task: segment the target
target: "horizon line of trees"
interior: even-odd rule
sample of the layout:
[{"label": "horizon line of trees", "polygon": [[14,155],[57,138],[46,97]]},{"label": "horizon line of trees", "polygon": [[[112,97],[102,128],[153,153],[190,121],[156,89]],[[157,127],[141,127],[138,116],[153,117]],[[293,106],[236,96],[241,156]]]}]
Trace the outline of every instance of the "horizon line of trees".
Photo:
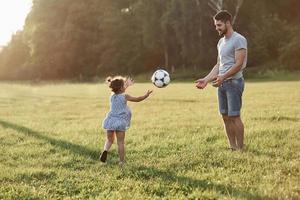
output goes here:
[{"label": "horizon line of trees", "polygon": [[14,34],[9,44],[3,48],[0,54],[0,80],[61,79],[88,79],[98,76],[105,76],[111,74],[140,74],[162,67],[172,72],[179,70],[197,71],[210,69],[215,62],[217,54],[216,45],[219,37],[214,27],[212,17],[218,10],[223,9],[229,10],[234,16],[234,28],[248,39],[248,67],[262,66],[273,61],[285,69],[294,70],[300,70],[300,37],[298,36],[300,15],[298,11],[300,0],[263,0],[259,1],[241,0],[116,0],[33,0],[32,10],[27,17],[24,29]]}]

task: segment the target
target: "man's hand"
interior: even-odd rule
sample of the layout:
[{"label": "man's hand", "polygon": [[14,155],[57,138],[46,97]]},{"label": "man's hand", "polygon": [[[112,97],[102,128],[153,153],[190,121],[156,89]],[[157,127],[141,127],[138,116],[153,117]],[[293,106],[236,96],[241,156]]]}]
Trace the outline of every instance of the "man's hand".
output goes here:
[{"label": "man's hand", "polygon": [[214,87],[218,87],[222,85],[220,84],[222,84],[224,80],[224,76],[217,76],[216,78],[212,83],[212,84]]},{"label": "man's hand", "polygon": [[204,89],[205,88],[207,84],[207,80],[203,78],[201,79],[199,79],[194,82],[197,83],[196,86],[198,89]]}]

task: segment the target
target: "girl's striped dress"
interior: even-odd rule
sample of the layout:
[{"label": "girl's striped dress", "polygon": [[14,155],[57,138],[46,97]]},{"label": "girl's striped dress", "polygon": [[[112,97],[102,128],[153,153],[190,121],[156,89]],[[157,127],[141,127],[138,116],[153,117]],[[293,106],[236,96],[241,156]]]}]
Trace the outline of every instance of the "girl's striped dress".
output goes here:
[{"label": "girl's striped dress", "polygon": [[131,119],[131,111],[129,107],[127,106],[127,102],[125,98],[125,94],[121,94],[115,94],[111,95],[110,100],[110,110],[103,122],[103,128],[107,130],[120,131],[124,131],[129,128]]}]

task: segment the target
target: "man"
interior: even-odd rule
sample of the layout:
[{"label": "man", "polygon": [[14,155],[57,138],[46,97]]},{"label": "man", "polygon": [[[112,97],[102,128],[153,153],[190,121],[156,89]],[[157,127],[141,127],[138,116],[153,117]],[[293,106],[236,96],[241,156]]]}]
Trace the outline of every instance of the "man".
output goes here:
[{"label": "man", "polygon": [[232,25],[232,15],[227,11],[224,10],[217,13],[214,17],[214,23],[217,31],[222,38],[219,41],[217,46],[218,52],[217,64],[213,68],[209,74],[205,77],[196,81],[196,87],[199,89],[204,89],[208,82],[212,81],[212,85],[218,88],[218,95],[219,111],[222,116],[226,133],[231,150],[240,150],[243,148],[244,140],[244,126],[240,116],[240,112],[242,104],[242,95],[244,88],[243,69],[245,68],[247,60],[247,40],[240,34],[234,31]]}]

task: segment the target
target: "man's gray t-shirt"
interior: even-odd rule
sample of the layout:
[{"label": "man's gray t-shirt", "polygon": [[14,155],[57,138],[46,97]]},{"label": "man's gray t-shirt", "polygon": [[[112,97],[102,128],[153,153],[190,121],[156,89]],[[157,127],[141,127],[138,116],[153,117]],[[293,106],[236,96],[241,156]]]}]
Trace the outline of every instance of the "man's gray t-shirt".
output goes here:
[{"label": "man's gray t-shirt", "polygon": [[[247,41],[245,37],[244,37],[240,34],[234,31],[230,37],[231,38],[225,38],[225,36],[220,39],[217,46],[218,51],[219,63],[219,75],[222,75],[226,73],[235,63],[235,51],[236,51],[240,49],[246,49],[247,51]],[[227,79],[237,79],[243,77],[243,70],[246,66],[247,60],[247,53],[241,69],[241,70],[232,76]]]}]

